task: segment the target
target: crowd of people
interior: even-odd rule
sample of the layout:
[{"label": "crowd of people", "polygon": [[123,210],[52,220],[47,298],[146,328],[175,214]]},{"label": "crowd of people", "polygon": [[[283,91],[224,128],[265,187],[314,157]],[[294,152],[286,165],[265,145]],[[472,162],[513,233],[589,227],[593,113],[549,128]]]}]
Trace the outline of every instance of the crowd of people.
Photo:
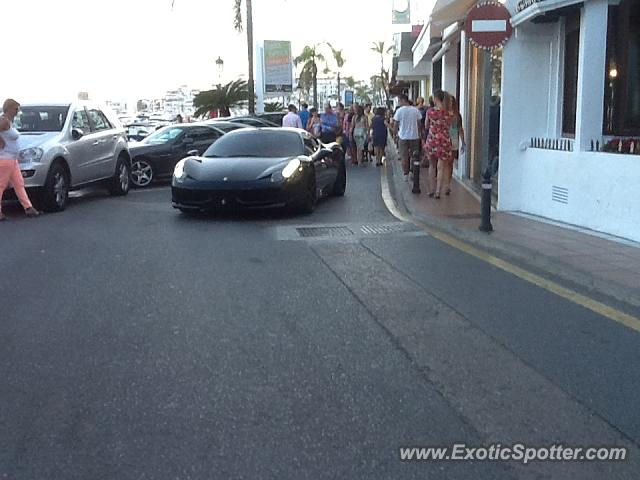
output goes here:
[{"label": "crowd of people", "polygon": [[343,146],[346,160],[355,165],[365,166],[374,158],[378,166],[383,164],[389,132],[396,143],[405,181],[409,181],[412,173],[412,158],[418,157],[423,167],[428,168],[428,196],[440,199],[442,193],[450,195],[454,163],[465,150],[464,132],[456,98],[447,92],[438,89],[425,105],[424,98],[418,97],[414,103],[404,94],[398,96],[399,106],[393,114],[383,107],[373,109],[371,104],[360,105],[355,104],[346,109],[341,102],[334,111],[330,103],[325,104],[324,112],[320,113],[314,108],[309,109],[307,103],[302,103],[300,111],[293,105],[289,105],[289,112],[283,119],[283,126],[303,128],[324,143],[338,142]]},{"label": "crowd of people", "polygon": [[466,148],[462,120],[455,97],[444,91],[438,89],[429,100],[429,104],[425,105],[424,99],[420,97],[413,104],[406,95],[399,95],[400,106],[396,111],[393,118],[393,135],[398,145],[398,152],[402,165],[405,181],[409,181],[411,173],[412,164],[411,159],[415,156],[421,159],[421,164],[428,168],[428,196],[440,199],[442,191],[446,195],[451,194],[451,182],[454,162]]},{"label": "crowd of people", "polygon": [[373,110],[371,104],[360,105],[355,104],[348,109],[340,102],[334,110],[330,103],[325,104],[323,113],[319,113],[316,107],[309,109],[307,103],[302,103],[300,111],[293,105],[289,105],[287,115],[283,118],[282,125],[286,127],[294,127],[306,129],[310,133],[324,143],[336,142],[342,145],[345,152],[345,159],[355,165],[366,166],[375,158],[377,167],[382,165],[389,131],[389,117],[385,108],[380,107]]}]

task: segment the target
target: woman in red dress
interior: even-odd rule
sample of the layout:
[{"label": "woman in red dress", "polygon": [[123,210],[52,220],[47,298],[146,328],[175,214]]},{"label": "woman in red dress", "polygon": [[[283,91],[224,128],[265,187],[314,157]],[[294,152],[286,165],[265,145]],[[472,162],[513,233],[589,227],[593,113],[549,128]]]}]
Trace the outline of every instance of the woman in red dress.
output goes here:
[{"label": "woman in red dress", "polygon": [[453,116],[447,107],[446,102],[448,95],[443,90],[439,90],[434,93],[435,108],[429,109],[425,122],[425,128],[429,131],[426,143],[426,148],[429,161],[429,177],[428,188],[430,197],[440,198],[441,189],[444,179],[448,178],[448,175],[453,166],[452,144],[449,132],[450,127]]}]

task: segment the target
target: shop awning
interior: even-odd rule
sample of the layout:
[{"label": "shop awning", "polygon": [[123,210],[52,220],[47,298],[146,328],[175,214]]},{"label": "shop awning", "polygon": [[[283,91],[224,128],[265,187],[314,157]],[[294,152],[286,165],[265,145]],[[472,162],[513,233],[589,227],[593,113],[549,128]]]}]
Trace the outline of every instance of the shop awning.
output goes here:
[{"label": "shop awning", "polygon": [[442,43],[440,36],[442,35],[439,31],[437,35],[432,32],[431,24],[427,23],[423,27],[412,48],[413,56],[413,64],[415,68],[424,59],[430,59],[434,52],[436,52]]},{"label": "shop awning", "polygon": [[435,29],[444,30],[444,28],[456,22],[464,20],[468,12],[477,2],[477,0],[437,0],[433,8],[430,19]]},{"label": "shop awning", "polygon": [[511,23],[514,28],[523,23],[548,12],[584,2],[584,0],[511,0],[507,3],[508,9],[512,12]]}]

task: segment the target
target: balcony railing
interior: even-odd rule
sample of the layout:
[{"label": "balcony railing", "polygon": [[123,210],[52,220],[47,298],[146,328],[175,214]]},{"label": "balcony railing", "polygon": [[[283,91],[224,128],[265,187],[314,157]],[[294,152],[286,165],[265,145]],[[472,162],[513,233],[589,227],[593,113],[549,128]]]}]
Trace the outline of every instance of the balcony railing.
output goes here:
[{"label": "balcony railing", "polygon": [[530,138],[530,148],[534,148],[550,150],[563,151],[574,151],[574,140],[565,138],[555,138],[535,137]]}]

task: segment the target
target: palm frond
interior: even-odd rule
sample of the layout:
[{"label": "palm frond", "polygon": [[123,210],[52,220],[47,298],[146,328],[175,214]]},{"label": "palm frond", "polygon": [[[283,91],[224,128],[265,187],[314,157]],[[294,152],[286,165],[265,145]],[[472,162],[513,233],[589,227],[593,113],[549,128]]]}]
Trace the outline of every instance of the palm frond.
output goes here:
[{"label": "palm frond", "polygon": [[242,0],[234,0],[234,29],[239,32],[243,32],[242,9]]}]

